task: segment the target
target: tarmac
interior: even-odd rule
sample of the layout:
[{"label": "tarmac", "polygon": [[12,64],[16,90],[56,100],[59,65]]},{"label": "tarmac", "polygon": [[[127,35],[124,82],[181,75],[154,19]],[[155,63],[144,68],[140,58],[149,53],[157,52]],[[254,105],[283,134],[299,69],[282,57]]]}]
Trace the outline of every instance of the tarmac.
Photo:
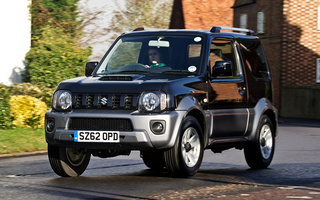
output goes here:
[{"label": "tarmac", "polygon": [[[308,127],[320,128],[320,119],[309,119],[291,118],[279,118],[278,121],[279,126],[285,125],[289,126],[293,126]],[[47,154],[47,150],[41,150],[43,151],[25,152],[20,153],[4,154],[0,154],[0,158],[20,157],[25,156],[30,156],[34,155]]]}]

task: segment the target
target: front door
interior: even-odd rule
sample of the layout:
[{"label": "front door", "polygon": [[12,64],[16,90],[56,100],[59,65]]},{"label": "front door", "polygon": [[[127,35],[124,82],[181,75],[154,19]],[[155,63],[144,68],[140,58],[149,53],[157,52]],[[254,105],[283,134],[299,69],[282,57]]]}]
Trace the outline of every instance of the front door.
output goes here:
[{"label": "front door", "polygon": [[216,39],[212,39],[209,60],[211,71],[214,66],[216,61],[231,61],[232,65],[232,73],[227,76],[217,76],[211,79],[209,89],[207,102],[204,107],[211,112],[213,117],[213,130],[211,137],[217,138],[235,136],[242,136],[246,132],[249,115],[247,107],[247,97],[246,84],[239,62],[236,52],[237,52],[237,48],[232,40]]}]

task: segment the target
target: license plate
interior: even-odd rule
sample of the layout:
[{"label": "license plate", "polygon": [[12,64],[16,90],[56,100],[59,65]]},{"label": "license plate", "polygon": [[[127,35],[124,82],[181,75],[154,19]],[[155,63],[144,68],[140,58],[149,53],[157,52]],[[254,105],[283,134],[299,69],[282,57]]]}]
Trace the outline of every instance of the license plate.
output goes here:
[{"label": "license plate", "polygon": [[118,131],[90,131],[84,130],[86,131],[77,130],[79,131],[74,131],[74,142],[98,142],[115,143],[119,143],[120,139],[119,138],[120,135]]}]

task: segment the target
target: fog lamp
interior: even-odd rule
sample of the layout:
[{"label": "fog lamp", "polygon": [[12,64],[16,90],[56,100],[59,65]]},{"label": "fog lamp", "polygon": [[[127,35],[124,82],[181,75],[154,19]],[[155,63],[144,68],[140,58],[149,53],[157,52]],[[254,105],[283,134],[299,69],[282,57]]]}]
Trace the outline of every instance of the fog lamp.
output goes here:
[{"label": "fog lamp", "polygon": [[151,121],[150,123],[151,131],[156,134],[163,134],[165,131],[165,121]]},{"label": "fog lamp", "polygon": [[46,128],[47,132],[53,132],[55,126],[55,122],[54,119],[47,119],[46,122]]}]

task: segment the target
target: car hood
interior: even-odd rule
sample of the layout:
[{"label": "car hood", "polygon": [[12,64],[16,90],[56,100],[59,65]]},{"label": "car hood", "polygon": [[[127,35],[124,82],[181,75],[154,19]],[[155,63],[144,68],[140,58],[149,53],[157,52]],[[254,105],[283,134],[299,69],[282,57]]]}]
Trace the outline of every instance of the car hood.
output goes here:
[{"label": "car hood", "polygon": [[148,75],[125,75],[111,75],[103,77],[80,77],[72,79],[67,80],[60,83],[57,89],[59,90],[63,89],[78,93],[97,93],[95,92],[104,93],[139,93],[143,91],[151,91],[168,90],[163,92],[172,93],[176,93],[176,91],[168,91],[171,90],[180,90],[180,93],[185,93],[184,88],[188,91],[191,90],[184,87],[193,82],[199,82],[199,76],[175,75],[164,75],[160,74]]}]

